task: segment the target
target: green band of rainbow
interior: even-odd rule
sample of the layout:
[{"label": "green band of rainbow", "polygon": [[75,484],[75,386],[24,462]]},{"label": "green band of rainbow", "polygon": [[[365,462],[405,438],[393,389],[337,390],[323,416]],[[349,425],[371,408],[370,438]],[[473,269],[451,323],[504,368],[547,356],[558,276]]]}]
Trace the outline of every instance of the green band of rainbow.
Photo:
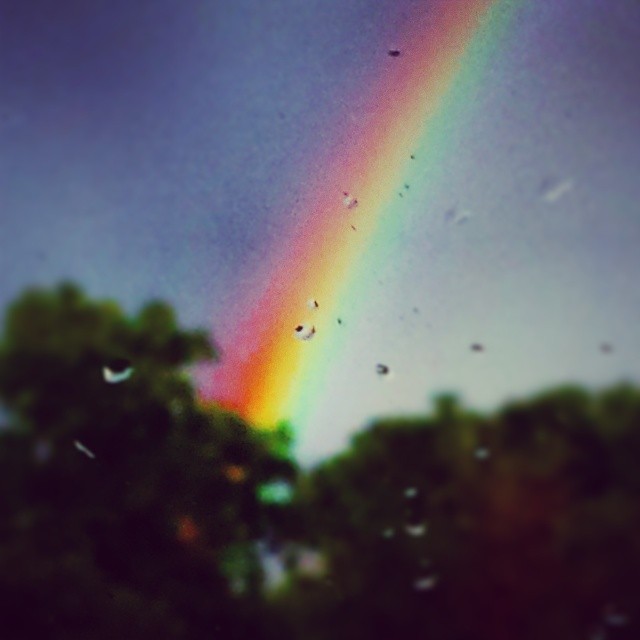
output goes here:
[{"label": "green band of rainbow", "polygon": [[[269,276],[257,305],[238,323],[236,332],[223,346],[223,359],[212,375],[204,395],[259,426],[270,427],[285,419],[302,426],[308,414],[321,399],[328,367],[340,354],[350,330],[336,324],[336,319],[348,305],[352,325],[358,300],[368,300],[374,265],[392,257],[402,228],[411,224],[411,215],[400,204],[398,193],[405,181],[421,182],[421,189],[438,181],[438,167],[451,149],[448,140],[453,124],[472,108],[472,97],[519,0],[443,0],[427,15],[416,18],[397,59],[384,56],[384,68],[372,96],[369,112],[373,114],[365,134],[353,139],[353,144],[325,169],[321,187],[304,200],[313,203],[273,263],[278,265]],[[312,340],[304,342],[294,339],[293,328],[305,320],[313,323],[318,331]],[[353,193],[360,206],[348,211],[342,201],[342,191]],[[320,301],[319,309],[311,311],[305,305],[310,296]],[[411,153],[420,160],[412,163]]]}]

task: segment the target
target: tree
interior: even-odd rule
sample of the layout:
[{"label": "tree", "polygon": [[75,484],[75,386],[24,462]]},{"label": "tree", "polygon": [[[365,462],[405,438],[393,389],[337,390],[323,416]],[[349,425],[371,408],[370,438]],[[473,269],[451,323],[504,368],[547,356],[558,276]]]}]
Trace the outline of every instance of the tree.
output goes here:
[{"label": "tree", "polygon": [[407,637],[455,640],[518,640],[584,638],[606,631],[609,638],[639,638],[638,618],[629,617],[639,611],[640,533],[640,392],[625,384],[596,395],[570,386],[525,401],[512,403],[485,417],[462,408],[452,395],[439,398],[433,417],[381,420],[355,437],[350,448],[300,479],[294,502],[302,523],[298,538],[322,551],[328,563],[327,575],[319,579],[294,575],[276,599],[287,613],[296,638],[316,640],[370,640]]},{"label": "tree", "polygon": [[[257,496],[262,485],[277,479],[292,480],[296,470],[282,447],[283,433],[258,432],[237,417],[198,402],[184,367],[216,355],[204,332],[179,329],[172,309],[161,301],[147,304],[131,319],[114,302],[92,302],[74,285],[64,284],[53,290],[31,289],[12,304],[7,313],[0,348],[0,398],[7,412],[8,427],[0,433],[0,605],[4,610],[3,633],[12,638],[93,639],[124,637],[161,639],[210,638],[216,631],[228,638],[267,637],[273,632],[260,599],[260,567],[253,542],[266,531],[269,514]],[[116,384],[105,379],[104,368],[117,360],[132,367],[131,376]]]}]

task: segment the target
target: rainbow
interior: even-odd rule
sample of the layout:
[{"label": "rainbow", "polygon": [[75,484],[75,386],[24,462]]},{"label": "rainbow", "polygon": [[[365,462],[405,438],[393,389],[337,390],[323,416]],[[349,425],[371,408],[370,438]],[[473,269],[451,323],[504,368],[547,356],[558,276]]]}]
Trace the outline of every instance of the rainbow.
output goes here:
[{"label": "rainbow", "polygon": [[[273,271],[268,274],[260,297],[235,328],[234,333],[222,342],[222,360],[201,387],[201,397],[236,413],[254,425],[268,428],[288,420],[299,429],[314,404],[320,401],[329,363],[340,351],[349,332],[336,321],[347,306],[353,307],[353,300],[366,298],[374,262],[392,255],[399,229],[411,222],[398,194],[409,180],[432,183],[438,179],[438,166],[450,148],[447,142],[453,123],[473,107],[473,94],[517,4],[517,0],[440,0],[412,21],[412,30],[398,48],[402,53],[394,58],[381,51],[381,73],[369,99],[371,119],[347,151],[341,150],[324,171],[322,183],[304,199],[312,204],[289,238],[274,250]],[[317,328],[312,340],[296,340],[293,329],[304,322]],[[346,207],[344,191],[358,199],[358,207]],[[307,308],[309,297],[318,300],[318,309]],[[352,137],[348,131],[340,133],[340,139]]]}]

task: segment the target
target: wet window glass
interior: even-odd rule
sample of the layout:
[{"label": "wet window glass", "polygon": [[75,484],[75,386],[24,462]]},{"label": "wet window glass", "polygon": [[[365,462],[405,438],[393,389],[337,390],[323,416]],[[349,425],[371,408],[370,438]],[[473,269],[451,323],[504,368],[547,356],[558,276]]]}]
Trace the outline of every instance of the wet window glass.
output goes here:
[{"label": "wet window glass", "polygon": [[0,637],[10,640],[241,640],[637,640],[640,636],[640,75],[640,4],[635,0],[167,0],[0,0]]}]

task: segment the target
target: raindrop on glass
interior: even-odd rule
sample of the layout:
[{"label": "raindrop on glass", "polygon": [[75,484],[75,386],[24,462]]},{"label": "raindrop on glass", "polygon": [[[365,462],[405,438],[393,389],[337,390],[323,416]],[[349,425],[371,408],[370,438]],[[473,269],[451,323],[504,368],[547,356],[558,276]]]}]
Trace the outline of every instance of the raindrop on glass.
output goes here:
[{"label": "raindrop on glass", "polygon": [[391,49],[389,50],[388,51],[388,55],[391,57],[398,57],[402,54],[401,53],[399,50],[395,49]]},{"label": "raindrop on glass", "polygon": [[573,181],[569,179],[562,180],[548,179],[541,184],[541,195],[543,200],[548,204],[552,204],[558,201],[573,189]]},{"label": "raindrop on glass", "polygon": [[438,577],[434,575],[429,575],[418,578],[414,581],[413,585],[415,590],[420,591],[427,591],[433,589],[437,585],[438,581]]},{"label": "raindrop on glass", "polygon": [[381,534],[383,538],[388,539],[393,538],[395,534],[395,529],[390,527],[385,529],[384,529]]},{"label": "raindrop on glass", "polygon": [[133,368],[130,361],[124,358],[118,358],[111,361],[103,367],[103,377],[106,382],[112,384],[116,384],[128,380],[131,376],[133,372]]},{"label": "raindrop on glass", "polygon": [[405,531],[409,536],[414,537],[420,537],[424,536],[427,532],[428,528],[425,522],[418,524],[409,524],[405,525]]},{"label": "raindrop on glass", "polygon": [[313,299],[309,299],[307,302],[307,307],[312,310],[317,309],[319,306],[317,300]]},{"label": "raindrop on glass", "polygon": [[314,335],[316,331],[315,326],[304,324],[295,326],[294,335],[297,339],[306,341],[311,339]]},{"label": "raindrop on glass", "polygon": [[620,627],[628,625],[628,616],[623,613],[619,608],[612,604],[610,604],[605,607],[603,619],[606,624],[613,627]]},{"label": "raindrop on glass", "polygon": [[453,224],[461,225],[467,222],[471,217],[471,212],[467,210],[460,210],[456,205],[445,211],[444,217],[446,223]]},{"label": "raindrop on glass", "polygon": [[418,493],[418,489],[415,487],[409,487],[404,490],[404,496],[409,499],[412,498],[416,497]]},{"label": "raindrop on glass", "polygon": [[91,459],[95,459],[95,454],[81,443],[80,441],[76,440],[74,440],[74,445],[77,450],[85,454],[85,455]]},{"label": "raindrop on glass", "polygon": [[388,375],[390,370],[388,366],[383,364],[377,364],[376,367],[376,373],[381,376],[385,376]]},{"label": "raindrop on glass", "polygon": [[346,208],[350,210],[356,208],[358,205],[358,200],[351,195],[347,192],[343,192],[343,204]]},{"label": "raindrop on glass", "polygon": [[477,352],[482,352],[484,351],[484,347],[482,344],[478,343],[473,343],[470,348],[471,348],[472,351]]}]

